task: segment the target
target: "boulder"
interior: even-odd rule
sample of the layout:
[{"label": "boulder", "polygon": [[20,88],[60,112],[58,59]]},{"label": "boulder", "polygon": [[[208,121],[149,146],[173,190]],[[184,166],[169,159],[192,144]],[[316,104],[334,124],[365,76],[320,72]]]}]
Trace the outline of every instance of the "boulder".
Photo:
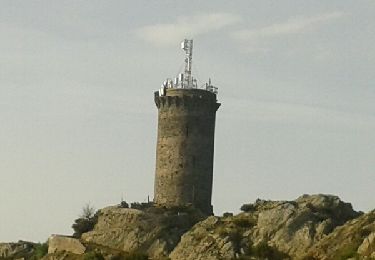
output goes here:
[{"label": "boulder", "polygon": [[67,252],[79,255],[84,253],[86,251],[86,247],[80,242],[80,240],[75,238],[66,236],[58,235],[52,235],[48,240],[48,254],[53,254],[59,252]]}]

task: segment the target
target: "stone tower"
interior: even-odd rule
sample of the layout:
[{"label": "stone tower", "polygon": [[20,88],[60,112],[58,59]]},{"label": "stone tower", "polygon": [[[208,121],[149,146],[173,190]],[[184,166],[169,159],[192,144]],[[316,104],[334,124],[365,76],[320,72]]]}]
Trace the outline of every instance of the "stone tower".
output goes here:
[{"label": "stone tower", "polygon": [[191,75],[192,40],[185,40],[181,46],[186,51],[185,68],[185,73],[181,73],[174,81],[167,79],[159,91],[155,92],[155,102],[158,109],[158,128],[154,201],[156,205],[169,207],[178,206],[192,205],[208,215],[213,213],[211,202],[213,175],[214,145],[215,120],[216,112],[220,105],[216,100],[217,88],[213,87],[210,82],[202,88],[198,88],[197,82]]}]

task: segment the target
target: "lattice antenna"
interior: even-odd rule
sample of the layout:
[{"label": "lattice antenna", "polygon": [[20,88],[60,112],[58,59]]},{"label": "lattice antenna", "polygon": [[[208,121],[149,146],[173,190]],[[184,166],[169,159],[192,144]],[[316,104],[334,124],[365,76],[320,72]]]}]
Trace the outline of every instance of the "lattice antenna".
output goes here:
[{"label": "lattice antenna", "polygon": [[[181,47],[185,52],[185,58],[184,63],[185,67],[184,71],[178,74],[178,76],[172,79],[168,78],[164,81],[159,91],[159,95],[163,97],[166,93],[166,90],[172,88],[194,89],[198,89],[198,83],[197,79],[192,76],[192,64],[193,44],[193,40],[183,39],[185,40],[181,43]],[[217,87],[212,86],[210,81],[199,88],[212,92],[217,95]]]},{"label": "lattice antenna", "polygon": [[183,79],[181,82],[182,87],[185,88],[191,88],[193,87],[192,76],[192,62],[193,44],[193,40],[191,40],[185,39],[181,44],[181,48],[185,51],[186,55],[185,60],[185,70]]}]

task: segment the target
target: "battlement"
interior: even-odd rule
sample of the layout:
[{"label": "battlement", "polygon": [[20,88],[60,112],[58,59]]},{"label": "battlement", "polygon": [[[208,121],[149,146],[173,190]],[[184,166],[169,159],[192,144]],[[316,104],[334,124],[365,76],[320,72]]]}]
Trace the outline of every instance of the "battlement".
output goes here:
[{"label": "battlement", "polygon": [[198,110],[201,109],[211,109],[215,111],[219,108],[221,104],[217,102],[216,94],[205,90],[199,89],[165,89],[162,95],[159,90],[154,93],[154,100],[157,108],[162,110],[172,108],[170,107],[180,108],[178,107],[184,108],[182,107],[189,108]]}]

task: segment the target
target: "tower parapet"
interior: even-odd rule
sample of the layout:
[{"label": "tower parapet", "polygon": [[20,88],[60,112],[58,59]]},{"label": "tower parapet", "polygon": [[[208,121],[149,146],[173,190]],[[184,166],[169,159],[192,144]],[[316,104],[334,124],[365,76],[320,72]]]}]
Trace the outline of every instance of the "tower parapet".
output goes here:
[{"label": "tower parapet", "polygon": [[164,84],[160,90],[154,93],[154,97],[155,103],[158,109],[158,132],[157,143],[154,204],[167,207],[192,205],[208,215],[213,213],[211,202],[212,192],[214,151],[214,139],[216,112],[220,105],[217,101],[217,92],[206,89],[195,88],[194,84],[186,85],[173,85],[172,87]]}]

